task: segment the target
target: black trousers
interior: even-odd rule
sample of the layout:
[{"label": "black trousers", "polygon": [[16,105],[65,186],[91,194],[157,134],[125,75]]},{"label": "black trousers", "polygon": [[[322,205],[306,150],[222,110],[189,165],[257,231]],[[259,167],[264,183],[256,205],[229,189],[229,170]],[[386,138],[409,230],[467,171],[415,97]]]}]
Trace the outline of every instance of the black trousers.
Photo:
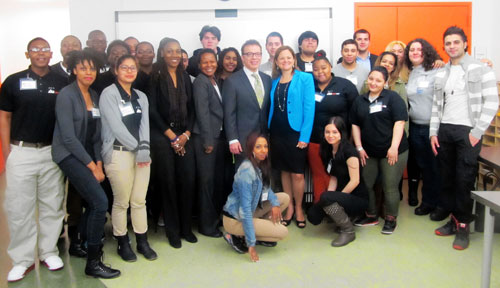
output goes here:
[{"label": "black trousers", "polygon": [[474,219],[472,212],[473,201],[470,196],[471,192],[474,188],[475,182],[478,172],[478,158],[481,147],[481,140],[473,148],[470,143],[469,136],[471,128],[466,126],[447,124],[441,124],[439,129],[438,138],[440,146],[438,149],[438,156],[442,178],[441,197],[444,208],[452,213],[459,222],[464,223],[471,223]]},{"label": "black trousers", "polygon": [[217,229],[222,211],[222,208],[229,194],[227,182],[230,181],[229,172],[231,169],[234,175],[234,168],[231,167],[232,163],[228,161],[229,146],[227,140],[223,137],[214,140],[214,150],[209,154],[205,153],[201,136],[194,134],[192,139],[194,147],[196,159],[196,164],[198,191],[199,224],[198,229],[201,234],[209,234],[214,233]]},{"label": "black trousers", "polygon": [[163,146],[161,143],[155,143],[151,146],[152,160],[152,170],[155,192],[155,201],[161,204],[167,237],[172,236],[180,236],[185,235],[191,232],[192,214],[195,186],[195,158],[192,141],[188,141],[185,146],[186,154],[182,156],[177,155],[166,140]]},{"label": "black trousers", "polygon": [[323,219],[326,215],[323,208],[336,202],[343,207],[347,215],[351,217],[359,216],[364,214],[368,207],[368,200],[349,193],[345,193],[338,191],[327,191],[321,194],[320,201],[311,206],[307,213],[308,220],[314,225],[320,224]]},{"label": "black trousers", "polygon": [[86,231],[88,245],[100,245],[102,236],[104,231],[105,217],[108,204],[107,198],[105,192],[92,173],[82,162],[73,156],[71,154],[58,164],[60,168],[70,181],[75,187],[81,197],[87,202],[89,207],[85,211],[81,220],[81,231]]},{"label": "black trousers", "polygon": [[[430,207],[441,206],[439,199],[441,188],[441,178],[439,165],[439,161],[433,153],[430,143],[429,134],[429,126],[410,123],[410,134],[409,141],[410,153],[413,151],[415,157],[414,161],[416,162],[419,171],[422,171],[423,180],[422,193],[422,203]],[[410,176],[410,167],[408,164],[408,172]]]}]

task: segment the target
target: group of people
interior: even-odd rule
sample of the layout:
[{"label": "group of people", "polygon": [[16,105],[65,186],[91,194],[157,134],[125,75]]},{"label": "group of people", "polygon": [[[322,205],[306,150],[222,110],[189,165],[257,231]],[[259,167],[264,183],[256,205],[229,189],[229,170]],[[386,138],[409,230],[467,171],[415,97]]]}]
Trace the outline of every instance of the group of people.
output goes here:
[{"label": "group of people", "polygon": [[[422,204],[414,210],[417,215],[431,214],[431,220],[440,221],[451,215],[449,222],[434,231],[438,235],[455,235],[454,249],[465,249],[469,244],[469,224],[473,219],[470,195],[477,172],[477,159],[481,145],[481,138],[498,108],[498,94],[495,77],[491,69],[467,54],[467,37],[461,28],[452,26],[443,33],[444,48],[451,61],[443,63],[433,46],[420,37],[407,44],[394,40],[379,57],[369,52],[370,33],[362,28],[341,45],[341,59],[334,65],[322,50],[317,51],[319,38],[312,30],[301,33],[297,52],[285,45],[281,34],[273,32],[267,36],[265,46],[270,58],[262,64],[262,46],[257,40],[247,40],[239,51],[232,47],[220,50],[221,31],[216,26],[204,26],[198,35],[203,48],[195,50],[190,59],[176,39],[163,38],[156,51],[151,43],[138,41],[134,36],[108,44],[103,31],[91,31],[84,50],[79,39],[70,35],[61,41],[62,62],[49,66],[52,53],[49,43],[41,37],[28,42],[26,57],[32,62],[28,69],[9,76],[2,85],[0,95],[0,137],[6,164],[7,185],[5,203],[11,240],[7,251],[14,264],[7,281],[20,281],[34,266],[35,254],[51,271],[64,268],[56,244],[63,226],[64,177],[68,179],[67,220],[71,255],[87,258],[85,274],[109,279],[119,276],[121,272],[101,263],[106,212],[110,212],[113,236],[118,241],[117,252],[124,261],[137,261],[128,236],[128,208],[139,254],[151,261],[158,257],[147,240],[148,213],[156,226],[164,226],[170,246],[180,248],[183,240],[193,243],[199,241],[192,231],[193,214],[197,216],[199,234],[209,237],[223,237],[238,254],[248,252],[252,261],[259,261],[256,245],[273,247],[288,234],[287,226],[294,220],[298,228],[305,228],[307,221],[317,226],[326,215],[335,223],[338,234],[331,246],[342,247],[355,239],[354,226],[377,225],[381,216],[385,220],[382,234],[391,234],[396,230],[403,172],[406,167],[423,177]],[[307,165],[312,171],[314,203],[306,213],[303,200]],[[410,179],[410,205],[417,206],[415,183]],[[376,203],[381,194],[383,198],[382,210]],[[40,216],[35,221],[35,206]],[[281,187],[279,194],[271,187]]]}]

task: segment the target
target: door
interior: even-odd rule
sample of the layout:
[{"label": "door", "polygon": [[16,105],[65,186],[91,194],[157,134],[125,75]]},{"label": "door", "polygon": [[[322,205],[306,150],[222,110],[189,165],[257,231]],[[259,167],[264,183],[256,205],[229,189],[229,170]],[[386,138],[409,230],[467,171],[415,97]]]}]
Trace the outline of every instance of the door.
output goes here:
[{"label": "door", "polygon": [[471,43],[471,20],[472,6],[471,2],[436,2],[430,3],[414,2],[394,3],[355,3],[355,30],[363,28],[367,30],[371,33],[371,38],[370,51],[377,55],[384,51],[387,44],[394,40],[399,40],[407,43],[416,38],[423,38],[431,43],[436,49],[445,62],[449,59],[443,49],[443,41],[442,36],[447,27],[455,25],[461,27],[465,32],[468,37],[468,43]]}]

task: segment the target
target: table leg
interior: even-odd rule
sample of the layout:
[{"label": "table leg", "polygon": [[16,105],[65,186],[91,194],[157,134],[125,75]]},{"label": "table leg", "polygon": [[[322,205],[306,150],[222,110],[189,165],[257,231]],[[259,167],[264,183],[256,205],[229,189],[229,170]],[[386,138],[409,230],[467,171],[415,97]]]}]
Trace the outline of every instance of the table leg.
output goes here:
[{"label": "table leg", "polygon": [[483,261],[482,268],[482,272],[481,287],[486,288],[490,287],[491,264],[492,262],[492,245],[494,229],[494,218],[490,212],[490,207],[485,205],[485,215],[484,234]]}]

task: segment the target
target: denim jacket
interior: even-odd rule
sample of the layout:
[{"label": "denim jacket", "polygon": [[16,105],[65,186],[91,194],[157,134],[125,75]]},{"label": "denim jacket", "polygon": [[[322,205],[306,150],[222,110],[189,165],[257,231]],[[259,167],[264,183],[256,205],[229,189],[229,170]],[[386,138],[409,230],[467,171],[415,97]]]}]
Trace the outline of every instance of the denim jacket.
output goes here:
[{"label": "denim jacket", "polygon": [[268,193],[268,199],[273,207],[279,207],[280,204],[272,190],[268,187],[263,187],[261,172],[259,169],[255,169],[249,160],[244,160],[235,174],[232,193],[228,197],[228,198],[223,210],[233,216],[234,218],[242,223],[245,235],[247,246],[250,247],[255,246],[256,240],[255,231],[253,223],[253,215],[260,201],[262,193],[265,189]]}]

